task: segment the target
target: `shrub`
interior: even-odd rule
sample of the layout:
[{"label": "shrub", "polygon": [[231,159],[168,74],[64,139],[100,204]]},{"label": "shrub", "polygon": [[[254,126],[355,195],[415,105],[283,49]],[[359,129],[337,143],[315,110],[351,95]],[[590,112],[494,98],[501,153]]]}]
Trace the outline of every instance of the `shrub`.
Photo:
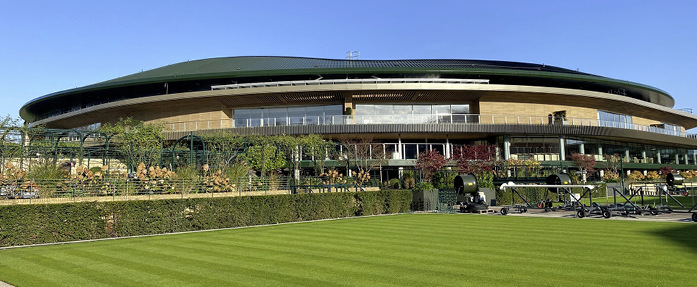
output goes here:
[{"label": "shrub", "polygon": [[645,177],[642,172],[638,171],[639,170],[634,170],[629,174],[628,178],[633,181],[639,181],[644,179]]},{"label": "shrub", "polygon": [[82,202],[58,204],[16,205],[0,206],[0,246],[10,246],[140,235],[212,229],[319,219],[405,212],[409,211],[412,195],[410,191],[401,190],[395,191],[322,193],[242,197],[199,198],[110,202]]},{"label": "shrub", "polygon": [[389,188],[398,189],[402,189],[401,182],[398,178],[394,178],[389,180],[388,185]]}]

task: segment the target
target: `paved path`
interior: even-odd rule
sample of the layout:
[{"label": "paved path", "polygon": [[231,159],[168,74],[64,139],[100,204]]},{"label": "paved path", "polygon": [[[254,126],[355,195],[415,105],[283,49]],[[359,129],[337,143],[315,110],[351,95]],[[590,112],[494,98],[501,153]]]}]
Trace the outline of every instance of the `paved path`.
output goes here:
[{"label": "paved path", "polygon": [[[672,212],[674,213],[667,214],[663,213],[658,215],[631,215],[625,216],[613,214],[612,218],[606,219],[598,215],[590,215],[582,219],[617,220],[642,221],[663,222],[681,222],[697,224],[691,220],[692,213],[688,213]],[[520,213],[514,212],[515,208],[510,210],[508,216],[544,217],[573,218],[575,217],[575,212],[569,211],[559,211],[545,212],[540,209],[530,209],[525,213]],[[495,215],[500,216],[500,211],[501,207],[498,206],[490,208],[495,210],[497,212],[490,215]]]}]

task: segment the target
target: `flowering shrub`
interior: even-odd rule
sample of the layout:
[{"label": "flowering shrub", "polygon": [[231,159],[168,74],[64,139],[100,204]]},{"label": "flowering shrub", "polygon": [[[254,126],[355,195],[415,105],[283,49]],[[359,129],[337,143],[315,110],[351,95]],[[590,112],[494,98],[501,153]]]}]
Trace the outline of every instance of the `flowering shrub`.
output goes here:
[{"label": "flowering shrub", "polygon": [[633,181],[637,181],[644,180],[645,178],[645,177],[642,172],[641,172],[637,170],[633,170],[628,176],[629,179]]},{"label": "flowering shrub", "polygon": [[176,174],[165,167],[161,168],[151,166],[146,168],[145,164],[141,162],[136,169],[135,178],[135,183],[136,183],[138,192],[143,193],[169,193],[175,191],[175,185],[172,179],[176,178]]},{"label": "flowering shrub", "polygon": [[219,169],[213,173],[208,164],[204,164],[202,168],[203,169],[202,182],[204,187],[206,191],[215,192],[230,192],[235,191],[235,185],[230,182],[230,178],[225,175],[220,169]]},{"label": "flowering shrub", "polygon": [[346,184],[348,180],[344,179],[343,174],[338,172],[337,170],[330,170],[328,171],[319,175],[322,180],[322,184],[326,185],[339,184]]}]

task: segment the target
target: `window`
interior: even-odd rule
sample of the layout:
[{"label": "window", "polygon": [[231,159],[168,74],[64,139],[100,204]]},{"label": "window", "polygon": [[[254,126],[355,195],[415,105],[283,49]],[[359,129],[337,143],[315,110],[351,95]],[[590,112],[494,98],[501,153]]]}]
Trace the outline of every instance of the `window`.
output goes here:
[{"label": "window", "polygon": [[466,115],[469,112],[469,104],[446,105],[416,104],[390,105],[358,104],[356,107],[356,114],[358,117],[358,123],[425,123],[448,122],[467,122]]},{"label": "window", "polygon": [[632,117],[627,115],[598,110],[598,114],[599,126],[606,127],[626,128],[629,129],[633,128]]},{"label": "window", "polygon": [[255,109],[234,109],[233,112],[236,127],[273,126],[295,125],[314,124],[324,124],[331,121],[333,116],[342,116],[342,105],[327,105],[325,106],[291,107],[257,108]]}]

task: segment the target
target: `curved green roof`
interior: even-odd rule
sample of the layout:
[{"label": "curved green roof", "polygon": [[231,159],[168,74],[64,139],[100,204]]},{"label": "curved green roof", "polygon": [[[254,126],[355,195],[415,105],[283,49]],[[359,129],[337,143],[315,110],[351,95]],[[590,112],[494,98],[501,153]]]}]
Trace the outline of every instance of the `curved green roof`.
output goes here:
[{"label": "curved green roof", "polygon": [[517,62],[470,60],[427,59],[417,60],[344,60],[292,57],[250,56],[252,57],[233,57],[205,59],[178,63],[82,87],[57,92],[31,100],[21,108],[20,115],[25,119],[34,118],[33,106],[49,100],[103,90],[139,85],[209,79],[216,79],[267,76],[341,74],[442,74],[469,74],[483,76],[502,76],[552,80],[561,82],[570,81],[605,85],[625,89],[635,94],[640,94],[643,100],[671,107],[675,104],[673,98],[662,90],[646,85],[604,77],[552,66]]}]

